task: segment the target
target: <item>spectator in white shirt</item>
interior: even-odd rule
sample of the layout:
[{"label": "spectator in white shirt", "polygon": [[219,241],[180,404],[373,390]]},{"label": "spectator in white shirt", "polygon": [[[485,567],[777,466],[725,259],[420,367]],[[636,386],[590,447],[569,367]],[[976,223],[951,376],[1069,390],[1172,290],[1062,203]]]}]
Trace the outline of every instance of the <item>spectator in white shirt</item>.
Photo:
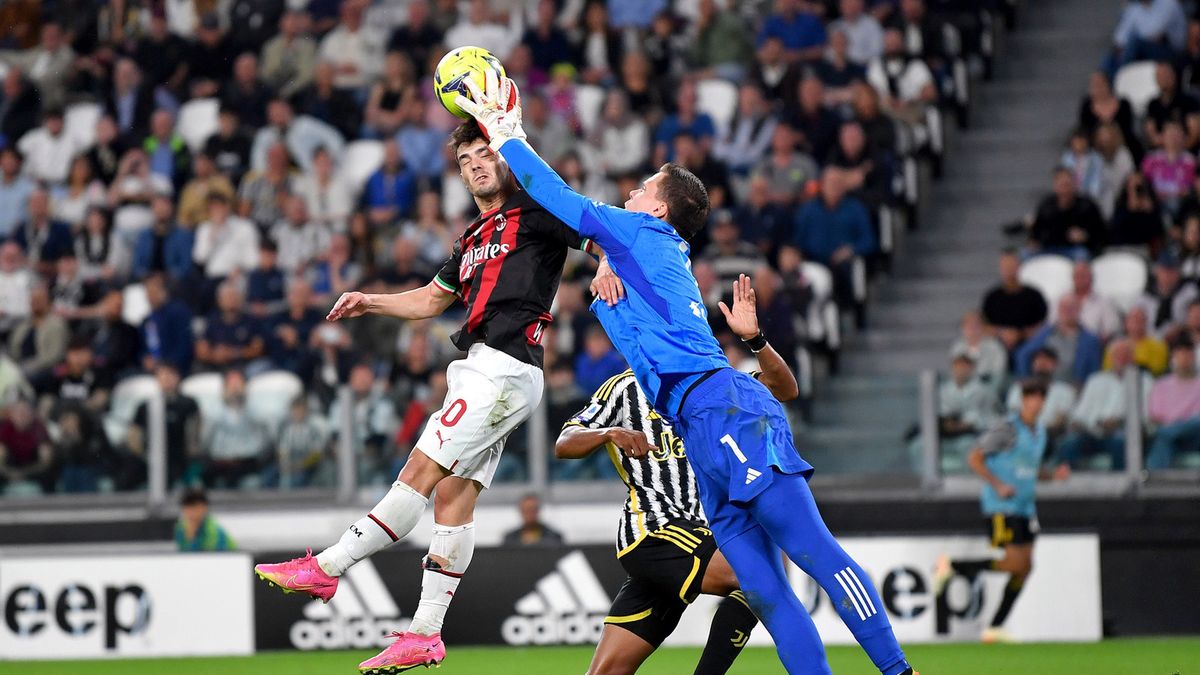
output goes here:
[{"label": "spectator in white shirt", "polygon": [[1121,330],[1123,322],[1117,309],[1111,301],[1095,293],[1093,286],[1093,275],[1090,263],[1078,260],[1073,267],[1073,293],[1079,301],[1080,309],[1079,323],[1085,328],[1100,337],[1103,342]]},{"label": "spectator in white shirt", "polygon": [[51,108],[45,112],[43,125],[28,132],[17,142],[17,147],[25,159],[24,171],[29,177],[50,185],[59,185],[66,181],[72,159],[84,149],[79,140],[66,132],[62,108]]},{"label": "spectator in white shirt", "polygon": [[256,133],[251,151],[251,169],[260,172],[266,169],[268,148],[282,140],[294,162],[304,170],[311,169],[314,152],[319,148],[324,148],[337,158],[341,156],[345,143],[340,133],[329,125],[308,115],[295,115],[292,105],[286,99],[278,98],[269,102],[267,112],[268,124]]},{"label": "spectator in white shirt", "polygon": [[645,122],[640,116],[631,113],[627,96],[620,88],[613,88],[607,93],[600,121],[589,142],[592,151],[597,157],[599,166],[609,179],[614,179],[639,172],[649,156],[649,131]]},{"label": "spectator in white shirt", "polygon": [[205,276],[211,280],[219,280],[236,273],[246,273],[257,267],[259,256],[259,231],[250,221],[232,214],[230,199],[225,193],[215,192],[208,196],[209,218],[198,226],[193,252],[193,260],[203,268]]},{"label": "spectator in white shirt", "polygon": [[999,407],[994,390],[982,382],[976,375],[976,361],[969,351],[964,350],[952,353],[951,376],[943,379],[938,392],[938,428],[942,456],[950,460],[948,466],[961,466],[980,433],[986,430],[997,416]]},{"label": "spectator in white shirt", "polygon": [[[378,471],[386,461],[384,449],[395,426],[395,410],[393,405],[383,393],[381,385],[377,385],[375,375],[370,366],[363,364],[353,366],[349,376],[349,387],[351,392],[349,413],[353,421],[351,427],[354,431],[353,446],[359,461],[361,477],[378,480]],[[343,419],[343,397],[337,397],[330,406],[328,418],[339,421]]]},{"label": "spectator in white shirt", "polygon": [[464,45],[472,45],[484,48],[491,52],[502,61],[507,58],[511,51],[520,41],[523,30],[521,12],[510,13],[510,26],[504,26],[492,20],[487,0],[471,0],[466,15],[447,31],[443,43],[452,48]]},{"label": "spectator in white shirt", "polygon": [[843,32],[848,40],[847,58],[852,62],[864,66],[883,52],[883,29],[875,17],[865,11],[865,0],[840,0],[839,7],[841,17],[830,25],[828,32]]},{"label": "spectator in white shirt", "polygon": [[1109,349],[1112,368],[1094,373],[1088,378],[1077,403],[1070,416],[1070,431],[1061,441],[1054,458],[1057,462],[1075,469],[1083,457],[1098,454],[1108,455],[1111,469],[1118,471],[1125,469],[1125,419],[1128,411],[1126,403],[1127,393],[1125,379],[1130,371],[1140,379],[1141,407],[1145,416],[1147,396],[1154,379],[1133,364],[1133,345],[1129,340],[1120,339],[1113,342]]},{"label": "spectator in white shirt", "polygon": [[225,372],[223,379],[222,401],[213,418],[207,421],[204,437],[204,479],[207,486],[239,488],[243,479],[258,472],[268,451],[269,431],[248,413],[246,403],[246,379],[240,370],[233,369]]},{"label": "spectator in white shirt", "polygon": [[1000,392],[1009,369],[1007,352],[999,340],[985,332],[984,322],[980,314],[975,311],[965,313],[961,321],[961,333],[959,339],[954,342],[950,350],[951,354],[966,353],[973,358],[976,377],[989,385],[996,392]]},{"label": "spectator in white shirt", "polygon": [[382,56],[374,34],[365,29],[362,18],[368,4],[363,0],[344,0],[340,6],[340,23],[322,39],[318,53],[318,60],[333,63],[335,70],[334,86],[338,88],[358,90],[364,90],[378,74]]},{"label": "spectator in white shirt", "polygon": [[295,193],[305,196],[310,220],[329,228],[334,232],[345,233],[350,215],[354,209],[355,196],[345,181],[335,172],[333,159],[329,151],[319,146],[312,156],[311,169],[295,181]]},{"label": "spectator in white shirt", "polygon": [[36,279],[32,269],[27,265],[22,250],[16,242],[8,241],[0,245],[0,342],[6,340],[9,332],[30,315],[30,295]]},{"label": "spectator in white shirt", "polygon": [[302,271],[308,263],[315,259],[329,246],[330,232],[328,227],[309,219],[305,198],[299,194],[287,197],[284,213],[284,218],[273,226],[270,233],[277,246],[278,252],[277,264],[279,268],[289,274],[293,274]]},{"label": "spectator in white shirt", "polygon": [[924,123],[925,110],[937,101],[937,92],[932,74],[927,65],[919,59],[910,59],[905,52],[903,35],[898,29],[888,29],[884,35],[884,52],[881,56],[871,60],[867,70],[867,82],[879,93],[885,109],[912,125]]},{"label": "spectator in white shirt", "polygon": [[[1034,353],[1031,370],[1031,376],[1044,379],[1047,386],[1046,398],[1038,421],[1044,426],[1050,438],[1055,439],[1066,430],[1067,422],[1076,400],[1076,391],[1070,384],[1054,378],[1060,361],[1057,352],[1051,347],[1042,347]],[[1021,383],[1014,382],[1008,392],[1007,407],[1010,412],[1019,412],[1021,403]]]},{"label": "spectator in white shirt", "polygon": [[66,83],[72,72],[77,57],[64,37],[61,27],[57,23],[49,22],[42,25],[40,37],[38,45],[22,52],[5,54],[3,60],[22,71],[36,86],[44,107],[65,104]]}]

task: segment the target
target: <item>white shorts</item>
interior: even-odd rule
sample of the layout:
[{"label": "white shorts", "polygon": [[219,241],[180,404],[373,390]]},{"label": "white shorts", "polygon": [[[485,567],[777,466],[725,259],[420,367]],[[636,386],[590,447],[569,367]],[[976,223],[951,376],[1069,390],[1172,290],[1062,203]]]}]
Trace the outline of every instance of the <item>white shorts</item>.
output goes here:
[{"label": "white shorts", "polygon": [[441,409],[432,415],[415,447],[454,475],[480,482],[486,489],[494,477],[506,439],[513,430],[528,418],[541,399],[544,385],[543,370],[481,343],[475,343],[469,350],[466,358],[452,362],[447,369],[448,393]]}]

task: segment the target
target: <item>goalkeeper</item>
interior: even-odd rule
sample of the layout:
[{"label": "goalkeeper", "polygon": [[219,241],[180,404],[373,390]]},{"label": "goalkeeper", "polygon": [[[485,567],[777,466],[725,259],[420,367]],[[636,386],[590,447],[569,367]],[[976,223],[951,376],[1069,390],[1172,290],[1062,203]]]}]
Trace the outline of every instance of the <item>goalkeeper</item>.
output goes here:
[{"label": "goalkeeper", "polygon": [[750,605],[770,631],[788,673],[831,673],[815,625],[789,585],[779,553],[780,548],[824,589],[844,622],[883,675],[906,675],[913,672],[896,640],[879,595],[864,571],[839,545],[824,525],[806,481],[814,469],[798,455],[782,407],[761,383],[731,368],[709,327],[699,289],[690,271],[688,239],[705,225],[709,210],[707,192],[699,179],[681,167],[668,163],[631,193],[623,209],[600,204],[576,193],[526,144],[515,85],[488,72],[486,94],[468,77],[465,81],[473,99],[460,96],[455,103],[475,117],[529,195],[568,226],[597,242],[607,252],[607,264],[623,284],[628,296],[614,303],[595,301],[591,307],[656,410],[668,418],[683,438],[715,539],[732,566]]}]

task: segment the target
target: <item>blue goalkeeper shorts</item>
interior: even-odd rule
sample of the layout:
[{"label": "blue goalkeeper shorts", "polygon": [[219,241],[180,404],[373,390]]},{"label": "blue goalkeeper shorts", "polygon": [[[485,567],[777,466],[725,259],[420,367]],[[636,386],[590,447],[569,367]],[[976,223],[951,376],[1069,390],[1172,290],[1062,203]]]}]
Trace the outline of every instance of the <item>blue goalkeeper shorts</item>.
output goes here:
[{"label": "blue goalkeeper shorts", "polygon": [[722,537],[731,538],[756,525],[753,516],[743,507],[769,487],[777,475],[773,468],[784,474],[802,474],[807,480],[815,469],[798,454],[783,408],[766,387],[751,376],[726,367],[701,381],[687,394],[675,419],[675,426],[684,441],[689,462],[701,487],[707,517],[720,545]]}]

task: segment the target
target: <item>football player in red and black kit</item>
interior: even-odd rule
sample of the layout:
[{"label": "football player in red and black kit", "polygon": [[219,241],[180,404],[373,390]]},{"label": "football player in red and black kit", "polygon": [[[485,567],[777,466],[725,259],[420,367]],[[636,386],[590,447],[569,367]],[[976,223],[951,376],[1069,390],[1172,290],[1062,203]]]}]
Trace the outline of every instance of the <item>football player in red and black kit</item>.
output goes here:
[{"label": "football player in red and black kit", "polygon": [[441,409],[434,413],[390,491],[367,515],[350,526],[339,541],[317,555],[255,568],[260,577],[289,591],[300,591],[328,602],[336,590],[338,577],[356,562],[407,536],[423,512],[436,485],[434,533],[424,567],[421,600],[409,629],[378,656],[359,665],[364,673],[391,673],[441,662],[446,652],[439,635],[448,605],[472,558],[474,547],[473,511],[478,496],[493,478],[507,436],[538,406],[543,392],[543,331],[551,320],[549,311],[569,248],[591,252],[592,244],[541,207],[524,192],[473,121],[458,127],[450,136],[462,177],[482,213],[462,234],[446,263],[427,286],[403,293],[380,295],[351,292],[343,294],[329,313],[328,320],[335,321],[370,313],[406,319],[424,319],[439,315],[459,299],[467,306],[467,321],[451,340],[468,355],[447,367],[448,393]]}]

